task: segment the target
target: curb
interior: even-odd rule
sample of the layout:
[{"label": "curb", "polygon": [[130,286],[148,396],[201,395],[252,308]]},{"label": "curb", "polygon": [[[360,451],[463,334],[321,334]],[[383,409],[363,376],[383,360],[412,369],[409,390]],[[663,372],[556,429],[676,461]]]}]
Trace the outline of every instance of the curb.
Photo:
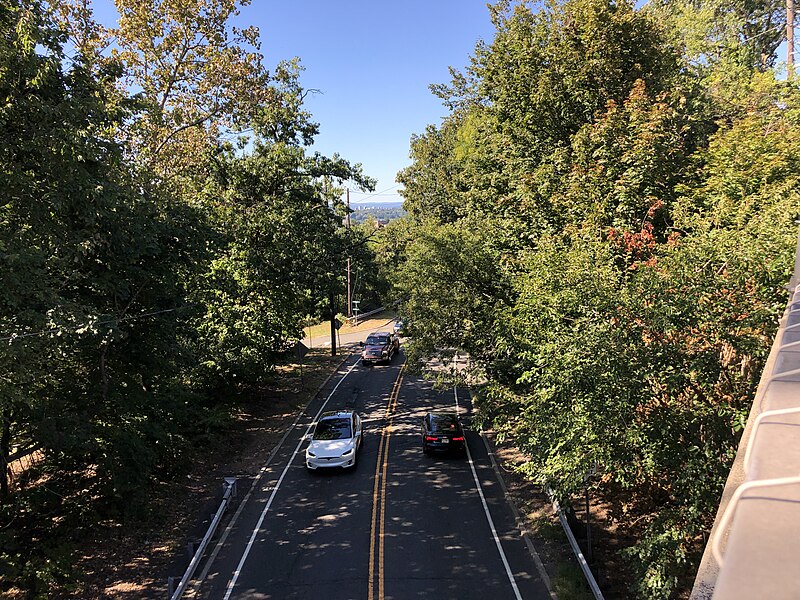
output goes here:
[{"label": "curb", "polygon": [[[549,576],[540,557],[533,544],[524,521],[514,501],[509,492],[504,478],[495,459],[493,444],[488,438],[489,432],[481,430],[478,433],[483,442],[490,460],[492,467],[507,503],[510,507],[518,530],[526,545],[536,566],[538,573],[549,593],[551,600],[558,600]],[[470,391],[470,399],[473,398]]]}]

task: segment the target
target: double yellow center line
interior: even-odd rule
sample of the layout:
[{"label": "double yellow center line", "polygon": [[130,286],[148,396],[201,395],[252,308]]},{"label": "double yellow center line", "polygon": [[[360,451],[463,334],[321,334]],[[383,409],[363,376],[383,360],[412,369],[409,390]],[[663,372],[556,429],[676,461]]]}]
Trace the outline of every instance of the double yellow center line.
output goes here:
[{"label": "double yellow center line", "polygon": [[368,594],[368,600],[375,600],[376,575],[377,571],[377,600],[384,600],[384,538],[386,495],[386,478],[388,466],[389,442],[393,427],[393,420],[406,366],[404,363],[393,386],[386,408],[385,425],[381,437],[377,458],[373,496],[373,507],[371,525],[370,556]]}]

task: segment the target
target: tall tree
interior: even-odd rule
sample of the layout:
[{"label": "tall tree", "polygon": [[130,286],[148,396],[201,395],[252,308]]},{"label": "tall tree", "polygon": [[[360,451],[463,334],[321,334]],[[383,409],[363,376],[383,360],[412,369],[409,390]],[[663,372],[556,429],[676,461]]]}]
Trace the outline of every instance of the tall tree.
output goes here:
[{"label": "tall tree", "polygon": [[[114,69],[94,71],[78,57],[66,62],[62,49],[63,37],[39,2],[8,11],[1,84],[4,93],[2,165],[7,192],[2,225],[3,271],[2,316],[6,350],[3,360],[8,368],[4,390],[7,421],[13,416],[10,434],[20,446],[40,449],[50,464],[60,463],[69,469],[96,464],[87,492],[121,500],[128,491],[143,490],[144,464],[160,460],[156,455],[118,455],[126,439],[137,444],[144,432],[131,424],[150,412],[164,407],[154,401],[177,371],[176,311],[182,309],[182,284],[177,277],[186,254],[184,221],[196,228],[196,219],[188,213],[165,213],[140,196],[122,149],[113,136],[131,108],[105,93],[113,88]],[[124,471],[132,467],[140,472],[134,477]]]},{"label": "tall tree", "polygon": [[720,65],[727,65],[726,69],[737,65],[746,69],[765,70],[775,65],[777,48],[785,38],[786,8],[784,0],[715,0],[699,2],[692,0],[661,0],[648,3],[646,10],[654,13],[676,44],[683,49],[682,56],[687,63],[704,70]]},{"label": "tall tree", "polygon": [[[197,320],[200,344],[200,362],[204,376],[215,383],[232,383],[264,380],[289,345],[301,335],[301,316],[309,313],[315,302],[338,290],[338,274],[343,272],[347,249],[355,242],[348,238],[341,216],[334,208],[335,190],[326,184],[332,181],[357,181],[366,188],[373,187],[372,181],[361,174],[360,166],[352,165],[340,158],[327,159],[318,155],[307,156],[303,147],[260,138],[249,155],[240,158],[231,150],[219,152],[215,158],[215,170],[204,191],[205,202],[214,206],[220,238],[210,269],[197,284],[193,296],[202,307]],[[291,123],[284,123],[282,129],[291,127]]]},{"label": "tall tree", "polygon": [[397,282],[414,327],[413,356],[426,356],[445,346],[466,349],[486,384],[478,395],[481,414],[530,457],[523,471],[566,501],[583,487],[585,473],[596,464],[602,476],[595,487],[610,503],[612,515],[639,538],[627,551],[639,598],[674,597],[692,574],[721,489],[781,309],[796,234],[788,216],[796,213],[795,149],[786,145],[796,126],[797,94],[768,71],[781,28],[774,4],[710,7],[717,20],[697,20],[695,55],[688,38],[675,35],[683,19],[708,7],[666,2],[637,11],[631,4],[588,0],[567,0],[534,12],[527,2],[501,2],[493,9],[497,33],[493,43],[478,46],[467,74],[434,90],[453,111],[443,124],[412,140],[412,165],[401,173],[410,217],[396,236],[404,246],[391,257],[399,263]]},{"label": "tall tree", "polygon": [[130,146],[142,164],[155,169],[160,178],[168,179],[196,171],[207,147],[228,131],[249,128],[258,110],[275,102],[275,89],[269,85],[270,79],[259,52],[258,29],[253,27],[241,29],[229,26],[230,21],[249,0],[203,0],[188,2],[181,0],[115,0],[120,16],[119,26],[106,32],[113,41],[112,56],[123,64],[125,81],[146,101],[146,108],[135,122],[126,128]]}]

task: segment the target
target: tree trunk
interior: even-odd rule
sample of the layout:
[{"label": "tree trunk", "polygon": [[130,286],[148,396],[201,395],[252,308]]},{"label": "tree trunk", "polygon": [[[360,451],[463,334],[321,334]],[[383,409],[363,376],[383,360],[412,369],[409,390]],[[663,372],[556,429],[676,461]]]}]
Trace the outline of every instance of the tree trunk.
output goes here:
[{"label": "tree trunk", "polygon": [[787,27],[786,31],[787,43],[787,74],[790,79],[794,77],[794,0],[787,0]]},{"label": "tree trunk", "polygon": [[10,493],[9,486],[9,463],[8,458],[10,455],[12,414],[10,409],[6,408],[2,413],[2,429],[0,432],[0,501],[4,501],[8,498]]}]

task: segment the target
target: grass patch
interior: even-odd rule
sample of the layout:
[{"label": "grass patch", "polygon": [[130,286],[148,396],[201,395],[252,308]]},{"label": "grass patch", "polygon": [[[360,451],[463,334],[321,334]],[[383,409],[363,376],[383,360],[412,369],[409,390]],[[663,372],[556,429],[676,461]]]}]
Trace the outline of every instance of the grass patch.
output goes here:
[{"label": "grass patch", "polygon": [[546,540],[560,542],[564,540],[565,535],[560,523],[552,521],[549,517],[542,515],[534,520],[531,526],[531,533],[537,537]]},{"label": "grass patch", "polygon": [[[365,332],[369,332],[383,325],[388,321],[397,318],[396,312],[387,310],[359,321],[358,325],[351,325],[350,322],[346,322],[340,327],[339,334]],[[307,338],[316,338],[330,336],[330,322],[326,321],[313,326],[304,328],[304,336]]]},{"label": "grass patch", "polygon": [[322,337],[330,334],[330,321],[325,321],[327,322],[320,323],[313,326],[304,328],[304,336],[307,338],[312,337],[310,338]]},{"label": "grass patch", "polygon": [[571,563],[560,563],[557,568],[555,575],[551,577],[552,584],[559,600],[593,600],[594,597],[590,590],[582,572],[578,565]]}]

